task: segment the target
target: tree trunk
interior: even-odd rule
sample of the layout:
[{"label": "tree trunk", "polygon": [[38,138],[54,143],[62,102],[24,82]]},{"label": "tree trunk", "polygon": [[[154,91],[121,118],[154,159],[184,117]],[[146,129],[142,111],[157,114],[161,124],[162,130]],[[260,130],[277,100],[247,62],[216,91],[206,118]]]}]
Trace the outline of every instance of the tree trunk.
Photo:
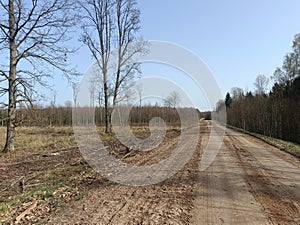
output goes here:
[{"label": "tree trunk", "polygon": [[120,78],[120,69],[118,65],[118,69],[116,77],[114,90],[113,103],[113,107],[115,107],[117,103],[118,91],[119,91],[120,81],[119,82]]},{"label": "tree trunk", "polygon": [[9,0],[9,26],[10,38],[9,42],[10,56],[10,60],[9,81],[9,85],[8,94],[9,96],[8,113],[7,128],[6,143],[3,151],[6,152],[10,151],[14,151],[14,140],[15,134],[16,112],[16,65],[17,61],[16,54],[15,33],[16,32],[15,28],[14,7],[14,2],[13,0]]},{"label": "tree trunk", "polygon": [[[104,96],[105,112],[105,133],[110,133],[111,131],[110,120],[109,103],[109,92],[107,83],[106,74],[104,76]],[[104,73],[106,73],[105,71]]]}]

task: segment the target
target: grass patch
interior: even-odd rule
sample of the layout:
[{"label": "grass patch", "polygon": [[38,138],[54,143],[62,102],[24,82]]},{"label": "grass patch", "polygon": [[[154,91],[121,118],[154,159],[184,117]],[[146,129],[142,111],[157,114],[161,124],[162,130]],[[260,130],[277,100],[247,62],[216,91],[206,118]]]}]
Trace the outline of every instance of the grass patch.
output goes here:
[{"label": "grass patch", "polygon": [[64,206],[70,199],[79,200],[83,198],[87,195],[87,191],[79,191],[77,187],[67,185],[63,183],[58,183],[56,184],[47,184],[43,186],[36,188],[32,190],[10,196],[5,202],[0,201],[0,218],[4,217],[5,215],[9,214],[14,210],[22,208],[25,204],[33,201],[34,199],[38,201],[40,207],[47,205],[51,207],[52,209]]},{"label": "grass patch", "polygon": [[76,196],[76,199],[77,201],[85,197],[86,195],[87,197],[87,193],[88,192],[84,191],[80,193]]},{"label": "grass patch", "polygon": [[298,145],[298,144],[286,141],[274,138],[265,136],[259,134],[255,134],[261,139],[262,139],[268,143],[269,143],[275,146],[276,147],[280,148],[282,150],[286,151],[299,158],[300,158],[300,145]]},{"label": "grass patch", "polygon": [[50,202],[54,200],[54,191],[55,191],[62,187],[66,186],[62,184],[56,184],[54,185],[50,185],[42,186],[33,190],[27,191],[8,197],[7,201],[5,202],[0,202],[0,215],[1,217],[10,212],[12,210],[11,209],[20,207],[24,204],[31,202],[34,199],[45,202]]},{"label": "grass patch", "polygon": [[[16,151],[25,150],[39,150],[49,148],[51,149],[56,148],[67,148],[76,146],[76,142],[73,133],[72,127],[16,127],[15,146]],[[5,144],[6,131],[6,127],[0,127],[0,148],[3,148]]]},{"label": "grass patch", "polygon": [[4,202],[0,202],[0,218],[2,217],[11,211],[11,204]]}]

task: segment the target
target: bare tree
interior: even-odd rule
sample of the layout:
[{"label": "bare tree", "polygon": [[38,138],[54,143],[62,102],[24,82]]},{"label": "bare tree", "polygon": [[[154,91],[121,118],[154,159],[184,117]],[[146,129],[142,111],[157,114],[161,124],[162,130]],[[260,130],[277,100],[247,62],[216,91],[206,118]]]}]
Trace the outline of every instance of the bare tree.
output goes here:
[{"label": "bare tree", "polygon": [[[0,48],[2,52],[9,59],[6,65],[1,65],[2,70],[0,72],[1,80],[6,82],[7,86],[0,89],[2,95],[8,94],[8,103],[2,103],[3,106],[8,108],[6,143],[3,152],[14,151],[14,143],[16,120],[16,108],[18,103],[25,101],[33,101],[28,97],[35,93],[34,85],[39,84],[44,86],[48,85],[43,81],[43,77],[52,76],[55,69],[59,70],[66,74],[70,72],[66,69],[67,61],[67,56],[71,51],[60,44],[67,40],[67,32],[70,27],[75,21],[71,11],[74,6],[73,1],[67,0],[62,1],[58,0],[34,0],[30,1],[14,0],[8,0],[5,4],[4,0],[0,2]],[[54,70],[47,70],[47,66],[54,68]]]},{"label": "bare tree", "polygon": [[254,81],[254,85],[256,88],[256,92],[258,95],[262,95],[266,93],[268,87],[269,81],[269,79],[264,75],[258,75],[256,78],[255,83]]},{"label": "bare tree", "polygon": [[244,96],[244,92],[242,88],[236,87],[234,87],[231,89],[232,99],[237,100],[243,97]]},{"label": "bare tree", "polygon": [[85,14],[83,18],[84,22],[82,26],[83,31],[83,35],[81,39],[82,42],[87,45],[92,55],[101,71],[101,74],[98,75],[102,77],[104,95],[104,99],[106,132],[110,131],[109,122],[109,95],[108,72],[109,60],[111,52],[113,27],[113,20],[112,16],[113,12],[113,5],[112,1],[108,0],[91,0],[79,2],[81,6],[84,10]]},{"label": "bare tree", "polygon": [[[140,13],[136,6],[137,5],[136,0],[90,0],[86,1],[80,1],[81,7],[85,10],[85,14],[83,17],[83,35],[81,40],[87,45],[100,70],[99,76],[100,76],[103,83],[104,101],[106,133],[111,131],[109,106],[110,102],[114,106],[118,103],[120,94],[124,90],[128,90],[124,84],[129,84],[138,70],[138,65],[135,63],[131,63],[132,58],[143,50],[143,45],[135,44],[136,40],[136,34],[140,29],[139,25],[140,21],[139,19]],[[114,46],[117,52],[116,55],[112,55],[112,50]],[[112,75],[108,71],[116,71]],[[110,96],[113,99],[110,101]]]},{"label": "bare tree", "polygon": [[180,104],[181,100],[179,93],[175,91],[172,91],[164,100],[164,104],[166,107],[170,107],[175,108]]},{"label": "bare tree", "polygon": [[[126,83],[130,86],[132,85],[130,81],[131,81],[137,72],[139,72],[139,64],[131,62],[132,57],[136,54],[140,53],[144,51],[144,46],[143,42],[137,43],[135,35],[140,29],[140,12],[137,6],[136,0],[115,0],[116,4],[117,33],[117,49],[118,53],[117,60],[117,72],[115,78],[113,96],[113,107],[117,104],[119,95],[122,90],[122,84]],[[123,86],[128,93],[128,88],[124,84]]]}]

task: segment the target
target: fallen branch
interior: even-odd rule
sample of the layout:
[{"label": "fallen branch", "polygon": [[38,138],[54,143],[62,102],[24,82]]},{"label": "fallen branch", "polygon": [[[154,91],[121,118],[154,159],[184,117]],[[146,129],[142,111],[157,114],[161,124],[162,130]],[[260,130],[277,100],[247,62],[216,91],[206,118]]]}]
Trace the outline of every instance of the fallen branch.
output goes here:
[{"label": "fallen branch", "polygon": [[128,153],[124,155],[121,159],[126,159],[124,158],[130,157],[136,154],[138,150],[136,149],[134,149],[130,147],[131,148],[127,148],[127,151],[130,151]]},{"label": "fallen branch", "polygon": [[34,201],[29,208],[28,208],[16,218],[16,223],[19,223],[26,215],[30,214],[31,211],[36,208],[37,204],[37,200],[34,200]]}]

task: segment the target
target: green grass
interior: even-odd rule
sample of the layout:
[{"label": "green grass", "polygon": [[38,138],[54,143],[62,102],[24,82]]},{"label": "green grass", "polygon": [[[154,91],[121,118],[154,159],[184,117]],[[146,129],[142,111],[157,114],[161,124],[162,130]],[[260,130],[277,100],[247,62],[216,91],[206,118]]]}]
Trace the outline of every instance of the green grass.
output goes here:
[{"label": "green grass", "polygon": [[0,202],[0,217],[4,216],[11,211],[11,209],[19,207],[26,203],[31,202],[35,199],[39,201],[39,204],[48,204],[52,207],[55,208],[63,206],[64,202],[65,193],[76,193],[75,199],[77,200],[81,199],[86,196],[86,192],[78,192],[77,188],[68,186],[62,182],[57,184],[50,185],[48,184],[29,191],[19,194],[14,195],[9,197],[8,201],[4,202]]},{"label": "green grass", "polygon": [[83,198],[88,194],[86,193],[88,192],[84,191],[80,193],[76,196],[76,200],[79,200]]},{"label": "green grass", "polygon": [[299,145],[295,143],[282,140],[270,137],[265,136],[258,134],[256,134],[259,138],[281,149],[282,150],[286,151],[290,153],[299,158],[300,158],[300,145]]},{"label": "green grass", "polygon": [[2,217],[11,211],[11,204],[9,203],[4,202],[0,202],[0,218]]},{"label": "green grass", "polygon": [[41,200],[46,200],[53,197],[53,192],[58,188],[62,186],[62,184],[58,184],[60,185],[49,185],[40,187],[33,190],[29,191],[19,194],[14,195],[9,197],[8,201],[4,202],[0,202],[0,217],[10,212],[12,208],[15,208],[20,206],[26,203],[30,202],[34,199]]}]

